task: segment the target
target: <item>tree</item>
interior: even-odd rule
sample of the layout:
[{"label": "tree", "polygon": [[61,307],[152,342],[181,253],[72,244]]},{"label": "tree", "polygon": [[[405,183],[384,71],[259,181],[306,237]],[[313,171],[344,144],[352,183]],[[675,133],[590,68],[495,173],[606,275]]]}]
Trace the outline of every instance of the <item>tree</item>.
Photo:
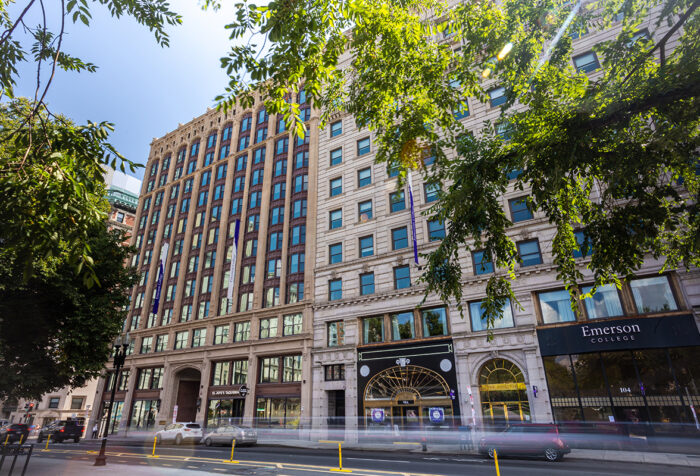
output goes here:
[{"label": "tree", "polygon": [[[136,165],[123,157],[108,143],[108,136],[114,125],[106,122],[77,125],[50,110],[44,100],[57,70],[94,72],[97,67],[65,52],[62,47],[67,25],[79,21],[88,26],[91,18],[88,0],[60,1],[60,14],[52,17],[52,10],[46,10],[43,0],[27,0],[22,7],[15,9],[10,1],[0,4],[0,99],[8,100],[0,106],[0,203],[7,204],[0,213],[0,240],[16,251],[15,259],[23,263],[25,280],[37,271],[32,267],[44,258],[54,257],[58,251],[67,255],[89,287],[98,281],[93,267],[94,259],[87,243],[88,231],[95,225],[105,221],[107,212],[99,207],[104,181],[101,165],[134,169]],[[164,26],[180,24],[181,18],[170,10],[166,0],[99,0],[116,19],[126,14],[150,29],[161,46],[168,46],[168,36]],[[36,81],[35,96],[27,100],[14,99],[14,89],[18,76],[17,64],[31,60],[36,66],[36,75],[23,81]],[[33,11],[42,19],[38,27],[28,26],[28,19]]]},{"label": "tree", "polygon": [[[84,284],[81,274],[61,253],[47,258],[34,258],[34,273],[26,282],[23,278],[24,264],[14,249],[4,249],[0,256],[0,400],[8,398],[39,398],[44,394],[65,386],[79,387],[92,378],[99,376],[111,350],[111,341],[122,329],[129,301],[128,294],[137,277],[133,269],[125,267],[124,263],[132,249],[121,245],[124,237],[121,231],[108,231],[103,222],[88,229],[88,241],[94,261],[93,269],[101,284],[88,289]],[[66,243],[57,246],[67,248]]]},{"label": "tree", "polygon": [[[304,134],[297,117],[298,105],[284,100],[286,95],[303,87],[311,101],[322,110],[322,123],[334,110],[345,109],[375,133],[378,144],[377,161],[401,169],[402,178],[408,169],[420,169],[426,180],[444,184],[431,215],[448,223],[448,234],[437,249],[427,257],[428,267],[421,280],[446,301],[454,298],[461,312],[463,279],[460,261],[465,251],[483,249],[499,269],[488,281],[484,315],[491,326],[508,298],[516,301],[511,288],[519,258],[500,199],[516,170],[515,187],[529,191],[528,207],[544,212],[556,229],[552,250],[559,277],[571,294],[573,310],[580,295],[576,283],[583,277],[581,264],[573,258],[574,250],[593,251],[589,267],[598,286],[633,276],[648,255],[664,259],[664,269],[700,266],[700,182],[698,178],[700,51],[698,0],[604,0],[589,2],[515,0],[466,2],[450,7],[441,1],[389,0],[296,2],[281,0],[262,6],[241,3],[231,29],[233,39],[253,35],[247,47],[234,47],[221,63],[232,78],[221,100],[222,106],[249,105],[255,91],[261,90],[268,110],[296,118],[296,133]],[[603,60],[598,73],[590,76],[572,66],[572,37],[610,28],[614,24],[620,27],[617,35],[593,48]],[[490,89],[502,86],[505,99],[498,121],[486,122],[479,131],[467,131],[453,114],[465,108],[468,97],[487,103]],[[640,22],[654,12],[654,24],[671,26],[667,34],[650,39],[640,35]],[[434,167],[420,166],[423,151],[435,156]],[[353,58],[349,64],[338,63],[345,51]],[[574,231],[584,230],[585,241],[578,243]],[[255,37],[264,39],[264,49],[252,42]]]}]

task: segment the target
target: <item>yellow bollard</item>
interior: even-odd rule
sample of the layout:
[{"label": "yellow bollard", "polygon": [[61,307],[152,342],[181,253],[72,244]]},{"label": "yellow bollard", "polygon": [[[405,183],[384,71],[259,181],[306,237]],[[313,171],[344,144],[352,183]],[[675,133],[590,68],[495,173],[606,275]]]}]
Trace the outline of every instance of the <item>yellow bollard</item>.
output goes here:
[{"label": "yellow bollard", "polygon": [[49,434],[47,439],[46,444],[44,451],[49,451],[49,449],[48,449],[51,436],[51,434]]},{"label": "yellow bollard", "polygon": [[9,433],[8,433],[4,443],[4,446],[7,446],[9,439],[9,435],[10,437]]},{"label": "yellow bollard", "polygon": [[342,453],[341,444],[339,441],[338,445],[339,455],[339,467],[337,468],[333,468],[329,469],[332,471],[339,472],[351,472],[353,471],[347,469],[343,469],[342,464]]},{"label": "yellow bollard", "polygon": [[239,461],[233,460],[234,453],[236,440],[234,438],[232,441],[232,445],[230,459],[228,460],[223,460],[224,463],[237,464],[239,464]]},{"label": "yellow bollard", "polygon": [[159,456],[155,454],[157,439],[157,434],[154,438],[152,453],[153,454],[147,457],[151,458],[158,458]]},{"label": "yellow bollard", "polygon": [[497,451],[494,447],[494,458],[496,471],[496,475],[499,476],[500,476],[500,473],[498,461]]},{"label": "yellow bollard", "polygon": [[20,447],[22,445],[23,437],[24,439],[24,434],[21,434],[19,442]]}]

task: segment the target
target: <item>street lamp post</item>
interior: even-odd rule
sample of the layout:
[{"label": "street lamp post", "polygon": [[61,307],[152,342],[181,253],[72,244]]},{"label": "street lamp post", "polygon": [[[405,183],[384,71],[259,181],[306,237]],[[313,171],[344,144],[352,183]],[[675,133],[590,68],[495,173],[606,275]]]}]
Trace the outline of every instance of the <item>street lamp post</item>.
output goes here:
[{"label": "street lamp post", "polygon": [[94,463],[95,466],[104,466],[106,463],[106,457],[105,453],[108,433],[115,396],[115,392],[119,381],[119,373],[125,361],[126,351],[129,345],[129,335],[127,332],[126,337],[122,342],[122,338],[120,335],[114,343],[114,356],[113,360],[114,372],[114,376],[110,400],[108,407],[106,425],[102,438],[100,451]]}]

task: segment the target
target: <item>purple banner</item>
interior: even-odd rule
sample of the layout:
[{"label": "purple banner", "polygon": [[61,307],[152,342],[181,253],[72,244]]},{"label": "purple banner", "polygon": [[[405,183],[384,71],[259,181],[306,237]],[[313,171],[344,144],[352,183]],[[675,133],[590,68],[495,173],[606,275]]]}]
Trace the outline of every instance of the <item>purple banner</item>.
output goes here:
[{"label": "purple banner", "polygon": [[159,260],[158,274],[157,278],[155,294],[152,311],[153,314],[157,314],[161,295],[162,285],[164,274],[164,267],[167,256],[169,246],[168,243],[164,243],[161,248],[161,252]]}]

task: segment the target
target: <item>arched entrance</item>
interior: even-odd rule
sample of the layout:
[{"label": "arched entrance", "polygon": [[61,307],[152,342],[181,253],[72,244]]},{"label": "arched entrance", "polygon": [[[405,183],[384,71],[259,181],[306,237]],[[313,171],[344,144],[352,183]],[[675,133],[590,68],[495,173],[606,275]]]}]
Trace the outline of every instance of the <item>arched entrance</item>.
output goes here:
[{"label": "arched entrance", "polygon": [[444,378],[437,373],[424,367],[412,365],[390,367],[375,375],[366,385],[363,399],[365,422],[366,426],[381,425],[397,425],[402,428],[413,429],[420,428],[430,421],[429,413],[430,409],[441,408],[444,415],[444,421],[451,421],[453,414],[453,402],[450,395],[450,390]]},{"label": "arched entrance", "polygon": [[507,360],[498,358],[489,361],[484,364],[479,374],[479,385],[482,407],[482,413],[485,422],[497,425],[504,425],[508,423],[530,421],[530,411],[523,374],[515,364]]},{"label": "arched entrance", "polygon": [[[201,375],[199,370],[192,368],[186,368],[177,372],[175,376],[176,394],[177,395],[176,402],[177,411],[175,417],[175,421],[180,422],[191,422],[195,421],[197,412],[197,402],[199,398],[199,394]],[[175,409],[172,410],[175,414]]]}]

